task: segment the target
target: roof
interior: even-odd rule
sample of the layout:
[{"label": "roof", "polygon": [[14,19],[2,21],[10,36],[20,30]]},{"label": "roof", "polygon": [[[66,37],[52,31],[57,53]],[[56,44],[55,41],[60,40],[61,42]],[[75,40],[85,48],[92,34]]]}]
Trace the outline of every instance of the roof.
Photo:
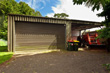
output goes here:
[{"label": "roof", "polygon": [[101,22],[87,21],[83,20],[69,19],[62,19],[58,18],[46,17],[33,16],[27,15],[13,14],[7,14],[10,16],[15,16],[28,17],[37,18],[44,19],[48,20],[46,19],[52,20],[56,20],[61,21],[59,20],[69,22],[72,24],[72,29],[83,30],[92,28],[97,27],[103,26],[101,24]]},{"label": "roof", "polygon": [[14,14],[7,14],[10,15],[16,16],[20,16],[33,17],[40,18],[49,19],[53,19],[62,20],[69,21],[73,21],[86,22],[95,23],[99,23],[100,24],[102,22],[90,21],[82,20],[70,19],[64,19],[58,18],[46,17],[42,17],[36,16],[26,15]]}]

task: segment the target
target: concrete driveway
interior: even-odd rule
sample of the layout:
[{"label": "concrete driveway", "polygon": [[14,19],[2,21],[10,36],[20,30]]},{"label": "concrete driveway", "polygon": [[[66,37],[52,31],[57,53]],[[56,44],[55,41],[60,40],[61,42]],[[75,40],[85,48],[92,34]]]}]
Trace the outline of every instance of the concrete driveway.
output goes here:
[{"label": "concrete driveway", "polygon": [[5,66],[0,67],[1,69],[0,68],[0,73],[109,73],[108,70],[106,70],[103,66],[103,64],[110,63],[110,53],[108,53],[104,51],[81,51],[75,52],[71,51],[73,52],[67,51],[61,51],[59,52],[55,52],[39,54],[28,55],[28,54],[23,56],[15,55],[15,59],[14,60],[10,62]]}]

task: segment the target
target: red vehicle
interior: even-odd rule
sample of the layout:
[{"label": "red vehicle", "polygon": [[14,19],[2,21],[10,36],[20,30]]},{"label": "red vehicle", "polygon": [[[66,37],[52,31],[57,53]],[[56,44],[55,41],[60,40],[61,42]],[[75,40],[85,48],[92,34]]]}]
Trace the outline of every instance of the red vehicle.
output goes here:
[{"label": "red vehicle", "polygon": [[100,41],[98,41],[100,40],[95,38],[99,35],[98,34],[97,32],[87,32],[89,33],[84,33],[86,34],[82,35],[82,40],[83,42],[82,43],[86,45],[101,45]]}]

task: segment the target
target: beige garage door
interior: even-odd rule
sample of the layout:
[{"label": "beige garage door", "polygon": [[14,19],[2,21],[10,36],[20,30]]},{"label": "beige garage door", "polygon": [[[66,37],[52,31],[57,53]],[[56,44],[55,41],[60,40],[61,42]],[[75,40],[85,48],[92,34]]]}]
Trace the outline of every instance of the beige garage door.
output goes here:
[{"label": "beige garage door", "polygon": [[65,47],[65,25],[61,24],[54,24],[40,23],[24,22],[15,22],[15,33],[16,39],[15,37],[16,41],[16,47],[15,51],[26,50],[37,50],[52,49],[64,49]]}]

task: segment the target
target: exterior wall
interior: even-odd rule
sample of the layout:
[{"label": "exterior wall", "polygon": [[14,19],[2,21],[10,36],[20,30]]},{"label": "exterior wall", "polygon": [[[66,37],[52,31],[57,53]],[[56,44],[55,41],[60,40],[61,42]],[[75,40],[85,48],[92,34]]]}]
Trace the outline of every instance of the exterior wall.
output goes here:
[{"label": "exterior wall", "polygon": [[[11,13],[8,17],[8,51],[13,51],[14,53],[15,49],[15,43],[16,45],[15,35],[15,28],[16,30],[15,25],[15,21],[20,21],[33,22],[38,22],[45,23],[49,23],[60,24],[58,25],[62,24],[60,25],[65,24],[66,24],[66,33],[65,37],[67,37],[64,39],[68,40],[70,38],[71,34],[71,21],[67,21],[58,19],[44,18],[40,17],[26,16],[20,15],[11,15]],[[65,47],[66,50],[66,45]],[[66,40],[65,43],[66,44]]]},{"label": "exterior wall", "polygon": [[80,34],[79,30],[72,30],[72,36],[79,36],[79,32]]},{"label": "exterior wall", "polygon": [[77,40],[77,38],[79,35],[80,31],[78,30],[72,30],[72,40]]}]

